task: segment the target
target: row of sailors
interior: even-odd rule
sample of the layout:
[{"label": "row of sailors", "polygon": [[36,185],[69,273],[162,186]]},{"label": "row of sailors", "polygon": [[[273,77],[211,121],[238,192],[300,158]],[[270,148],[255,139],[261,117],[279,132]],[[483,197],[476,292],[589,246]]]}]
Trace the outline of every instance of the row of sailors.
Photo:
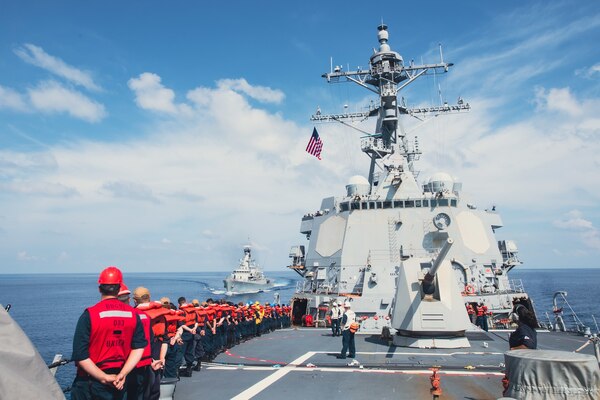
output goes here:
[{"label": "row of sailors", "polygon": [[215,303],[210,299],[202,303],[197,300],[187,303],[185,297],[180,297],[178,301],[179,307],[177,311],[167,298],[160,299],[162,307],[169,307],[171,321],[177,320],[177,328],[175,328],[175,322],[171,322],[171,332],[175,331],[175,337],[180,340],[178,344],[169,347],[166,360],[165,377],[176,377],[181,365],[185,365],[178,376],[190,377],[193,370],[200,371],[202,360],[210,361],[221,352],[253,337],[279,329],[289,327],[291,323],[291,307],[284,305],[271,305],[267,302],[263,305],[258,302],[251,304],[235,304],[223,302]]},{"label": "row of sailors", "polygon": [[[152,301],[148,288],[139,287],[133,291],[134,308],[129,305],[131,292],[124,286],[121,270],[111,266],[102,271],[98,280],[101,297],[99,302],[85,310],[79,319],[74,336],[72,359],[77,364],[77,374],[71,389],[71,400],[106,399],[158,399],[160,395],[160,382],[163,377],[191,376],[192,367],[200,371],[201,360],[209,360],[225,349],[241,341],[276,329],[290,326],[291,307],[256,303],[250,305],[223,303],[218,304],[211,301],[187,303],[184,297],[180,298],[176,307],[165,297],[159,302]],[[179,375],[179,368],[185,360],[184,371]]]}]

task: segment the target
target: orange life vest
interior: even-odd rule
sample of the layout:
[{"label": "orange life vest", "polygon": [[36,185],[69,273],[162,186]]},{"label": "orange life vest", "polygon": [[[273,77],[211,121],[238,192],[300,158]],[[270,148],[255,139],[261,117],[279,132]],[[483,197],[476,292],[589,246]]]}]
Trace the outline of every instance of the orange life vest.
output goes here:
[{"label": "orange life vest", "polygon": [[156,340],[161,341],[166,332],[166,320],[164,316],[171,313],[171,310],[163,307],[160,302],[152,302],[148,303],[140,304],[135,308],[142,311],[149,316],[151,321],[150,325]]},{"label": "orange life vest", "polygon": [[196,307],[195,310],[197,315],[197,319],[198,325],[203,327],[205,325],[205,321],[207,318],[207,310],[201,307]]},{"label": "orange life vest", "polygon": [[195,308],[192,304],[182,304],[179,309],[185,311],[185,325],[189,327],[193,327],[196,324],[197,320],[197,316]]},{"label": "orange life vest", "polygon": [[169,338],[174,337],[177,331],[178,327],[178,323],[185,320],[185,312],[181,311],[170,310],[170,313],[165,315],[165,317],[167,328],[167,334]]}]

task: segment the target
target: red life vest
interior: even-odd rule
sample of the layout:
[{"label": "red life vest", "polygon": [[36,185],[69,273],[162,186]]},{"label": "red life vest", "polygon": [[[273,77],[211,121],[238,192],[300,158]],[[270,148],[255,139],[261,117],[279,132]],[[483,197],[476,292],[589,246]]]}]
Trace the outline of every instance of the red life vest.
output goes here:
[{"label": "red life vest", "polygon": [[475,310],[474,310],[472,305],[470,304],[468,304],[467,307],[467,311],[469,315],[473,315],[475,314]]},{"label": "red life vest", "polygon": [[135,310],[139,317],[142,324],[144,333],[147,343],[145,347],[143,352],[142,357],[136,366],[136,368],[143,367],[151,365],[152,361],[151,353],[150,332],[151,319],[145,312],[135,308]]},{"label": "red life vest", "polygon": [[212,322],[214,319],[215,315],[215,311],[213,307],[211,306],[210,306],[206,308],[207,317],[209,322]]},{"label": "red life vest", "polygon": [[197,316],[198,325],[202,327],[205,325],[205,321],[207,317],[207,313],[206,309],[202,308],[203,307],[199,307],[195,309]]},{"label": "red life vest", "polygon": [[151,302],[138,305],[137,309],[142,311],[150,317],[150,326],[153,332],[154,336],[156,340],[161,341],[166,332],[166,321],[164,316],[171,313],[171,310],[164,308],[160,302]]},{"label": "red life vest", "polygon": [[105,370],[113,368],[122,368],[131,350],[131,344],[137,322],[137,315],[134,309],[130,306],[121,302],[115,298],[110,298],[101,301],[95,305],[87,309],[90,317],[91,325],[91,329],[89,347],[89,357],[101,370]]},{"label": "red life vest", "polygon": [[165,317],[167,328],[167,334],[169,338],[174,337],[177,331],[178,327],[178,322],[185,320],[185,313],[182,311],[178,311],[170,310],[170,313],[165,315]]},{"label": "red life vest", "polygon": [[185,325],[189,327],[193,327],[196,323],[197,321],[197,317],[196,313],[195,308],[192,304],[182,304],[179,309],[185,311]]},{"label": "red life vest", "polygon": [[487,315],[487,308],[484,304],[483,306],[477,306],[476,308],[477,316],[480,317],[485,315],[486,313]]}]

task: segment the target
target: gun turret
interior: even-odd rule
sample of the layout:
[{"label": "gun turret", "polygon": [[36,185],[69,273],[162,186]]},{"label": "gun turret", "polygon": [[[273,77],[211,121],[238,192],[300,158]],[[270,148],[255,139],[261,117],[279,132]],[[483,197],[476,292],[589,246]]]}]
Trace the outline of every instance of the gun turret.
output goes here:
[{"label": "gun turret", "polygon": [[453,243],[453,239],[448,238],[441,249],[436,259],[432,261],[432,265],[431,267],[425,276],[422,283],[422,290],[425,295],[433,295],[435,291],[434,279],[436,275],[438,270],[450,249]]}]

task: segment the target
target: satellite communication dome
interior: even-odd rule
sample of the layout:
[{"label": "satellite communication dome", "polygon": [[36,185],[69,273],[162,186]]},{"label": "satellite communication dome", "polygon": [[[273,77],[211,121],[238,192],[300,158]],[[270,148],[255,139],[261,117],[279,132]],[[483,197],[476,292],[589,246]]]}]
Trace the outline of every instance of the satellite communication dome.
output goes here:
[{"label": "satellite communication dome", "polygon": [[364,177],[359,175],[355,175],[350,178],[349,182],[346,186],[347,196],[368,195],[370,187],[368,180]]},{"label": "satellite communication dome", "polygon": [[438,192],[446,189],[453,192],[454,186],[454,180],[450,174],[443,172],[437,172],[430,177],[427,184],[425,186],[425,190],[428,192]]}]

